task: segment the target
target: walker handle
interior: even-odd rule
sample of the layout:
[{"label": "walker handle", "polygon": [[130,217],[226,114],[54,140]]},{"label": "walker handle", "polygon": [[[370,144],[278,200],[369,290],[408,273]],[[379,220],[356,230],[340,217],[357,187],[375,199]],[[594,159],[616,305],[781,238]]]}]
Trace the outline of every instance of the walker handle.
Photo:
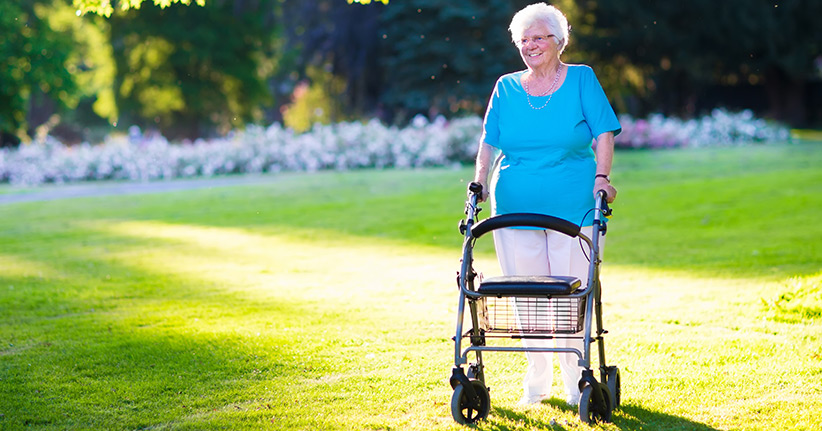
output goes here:
[{"label": "walker handle", "polygon": [[577,237],[580,233],[580,226],[566,220],[551,216],[532,213],[509,213],[511,214],[498,215],[486,219],[473,226],[471,230],[471,234],[474,238],[478,238],[488,232],[494,230],[509,227],[534,227],[553,230],[562,233],[571,237]]}]

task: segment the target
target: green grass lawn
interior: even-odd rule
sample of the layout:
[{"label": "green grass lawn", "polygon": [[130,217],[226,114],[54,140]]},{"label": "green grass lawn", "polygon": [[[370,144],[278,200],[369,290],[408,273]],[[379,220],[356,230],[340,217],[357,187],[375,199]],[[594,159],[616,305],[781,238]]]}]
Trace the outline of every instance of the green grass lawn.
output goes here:
[{"label": "green grass lawn", "polygon": [[[0,430],[273,429],[456,430],[449,408],[457,293],[455,279],[462,239],[457,231],[469,168],[281,175],[263,183],[155,194],[73,199],[0,205]],[[822,428],[822,228],[817,220],[822,201],[822,142],[718,149],[618,152],[613,178],[620,191],[606,244],[603,277],[608,358],[622,370],[623,403],[606,430],[809,430]],[[554,387],[556,398],[537,406],[517,407],[524,362],[522,354],[487,354],[486,373],[493,403],[490,416],[477,430],[588,429],[562,401],[559,374]],[[499,272],[489,240],[480,244],[477,267],[488,275]],[[22,193],[3,186],[0,193]]]}]

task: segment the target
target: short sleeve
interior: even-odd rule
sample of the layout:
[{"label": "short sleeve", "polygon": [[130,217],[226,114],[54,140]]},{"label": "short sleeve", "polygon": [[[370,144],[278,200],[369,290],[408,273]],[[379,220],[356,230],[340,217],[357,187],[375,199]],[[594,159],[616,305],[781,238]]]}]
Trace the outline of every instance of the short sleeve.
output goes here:
[{"label": "short sleeve", "polygon": [[484,118],[482,134],[480,141],[498,148],[500,135],[499,124],[500,92],[500,80],[497,80],[492,94],[488,103],[486,113]]},{"label": "short sleeve", "polygon": [[616,137],[621,131],[621,126],[615,113],[607,97],[592,68],[584,66],[580,84],[580,96],[583,114],[588,124],[594,138],[605,132],[613,132]]}]

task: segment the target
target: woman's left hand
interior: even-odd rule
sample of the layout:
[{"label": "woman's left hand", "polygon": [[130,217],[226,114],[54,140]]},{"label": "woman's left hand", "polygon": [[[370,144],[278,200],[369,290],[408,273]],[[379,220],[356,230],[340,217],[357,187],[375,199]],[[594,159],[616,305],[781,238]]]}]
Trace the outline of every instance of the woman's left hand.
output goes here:
[{"label": "woman's left hand", "polygon": [[617,190],[613,187],[607,179],[600,177],[595,178],[594,193],[594,197],[601,190],[605,191],[606,195],[606,202],[610,203],[614,202],[617,194]]}]

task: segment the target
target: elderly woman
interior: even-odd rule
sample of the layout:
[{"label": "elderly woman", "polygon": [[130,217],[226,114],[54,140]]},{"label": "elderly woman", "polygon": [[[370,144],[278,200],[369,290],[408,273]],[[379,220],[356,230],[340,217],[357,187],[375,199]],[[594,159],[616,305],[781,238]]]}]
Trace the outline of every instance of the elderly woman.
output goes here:
[{"label": "elderly woman", "polygon": [[[622,131],[619,122],[594,72],[589,66],[563,63],[560,58],[569,41],[569,26],[563,13],[553,6],[540,3],[525,7],[513,17],[509,30],[527,69],[501,76],[496,83],[487,108],[476,164],[475,180],[488,192],[488,177],[495,153],[500,152],[499,162],[492,175],[490,195],[493,215],[522,212],[537,213],[559,217],[579,224],[586,235],[592,236],[592,210],[597,190],[604,190],[610,203],[617,194],[610,180],[615,135]],[[571,275],[587,281],[588,259],[579,242],[558,232],[527,228],[513,228],[494,231],[495,249],[504,275]],[[528,366],[524,379],[524,393],[520,404],[538,403],[550,396],[552,373],[552,354],[527,352]],[[559,358],[568,404],[579,404],[581,369],[574,354],[560,353]],[[583,348],[581,339],[558,340],[557,347]],[[536,347],[550,341],[529,340],[525,346]]]}]

